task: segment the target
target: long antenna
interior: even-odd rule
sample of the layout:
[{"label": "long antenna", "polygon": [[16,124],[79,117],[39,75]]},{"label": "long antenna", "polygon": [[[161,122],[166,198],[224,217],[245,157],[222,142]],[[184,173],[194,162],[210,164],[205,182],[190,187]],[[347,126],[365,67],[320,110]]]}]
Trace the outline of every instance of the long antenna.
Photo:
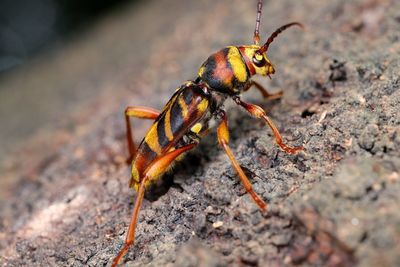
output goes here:
[{"label": "long antenna", "polygon": [[261,17],[263,2],[263,0],[258,0],[257,10],[256,21],[255,27],[253,40],[255,45],[259,45],[260,38],[259,34],[259,30]]},{"label": "long antenna", "polygon": [[269,46],[278,35],[283,31],[292,26],[298,26],[304,29],[304,27],[301,23],[297,22],[293,22],[282,26],[279,28],[274,32],[273,32],[267,40],[265,44],[258,50],[258,53],[262,54],[268,50]]}]

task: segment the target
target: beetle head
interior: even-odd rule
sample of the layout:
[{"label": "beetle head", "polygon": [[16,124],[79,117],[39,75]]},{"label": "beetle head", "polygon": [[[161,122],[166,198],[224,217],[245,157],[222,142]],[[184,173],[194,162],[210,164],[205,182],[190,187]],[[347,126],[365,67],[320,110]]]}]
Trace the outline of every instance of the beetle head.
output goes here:
[{"label": "beetle head", "polygon": [[252,75],[257,74],[264,76],[268,76],[276,71],[274,68],[266,54],[270,45],[277,36],[283,31],[292,26],[298,26],[304,28],[302,24],[297,22],[293,22],[282,26],[272,33],[263,46],[259,46],[257,37],[254,39],[255,45],[245,46],[241,48],[242,53],[245,58],[246,63]]}]

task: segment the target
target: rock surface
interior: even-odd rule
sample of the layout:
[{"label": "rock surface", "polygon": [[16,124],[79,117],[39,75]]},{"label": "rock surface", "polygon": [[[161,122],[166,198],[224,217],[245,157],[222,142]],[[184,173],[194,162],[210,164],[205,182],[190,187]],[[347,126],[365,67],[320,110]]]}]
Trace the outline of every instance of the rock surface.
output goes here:
[{"label": "rock surface", "polygon": [[[124,262],[131,266],[400,266],[400,77],[400,2],[393,0],[318,1],[314,0],[284,1],[266,1],[261,26],[262,37],[288,21],[299,20],[307,26],[305,33],[295,29],[288,30],[274,42],[269,53],[277,71],[272,81],[257,79],[272,91],[284,90],[283,99],[265,102],[257,92],[251,91],[243,97],[249,102],[262,105],[279,127],[290,145],[304,145],[307,150],[296,155],[285,154],[277,147],[268,128],[234,106],[227,106],[233,151],[250,178],[255,190],[269,203],[268,213],[262,214],[245,192],[223,152],[216,144],[214,131],[174,171],[167,180],[171,188],[157,199],[145,200],[140,215],[135,246],[126,255]],[[80,106],[65,119],[27,139],[18,151],[8,157],[2,176],[10,181],[2,190],[0,232],[0,265],[5,266],[107,266],[122,246],[133,205],[134,192],[128,188],[129,166],[124,163],[126,152],[122,111],[126,105],[145,105],[161,108],[178,85],[193,78],[198,67],[208,55],[226,45],[251,43],[256,6],[248,1],[173,1],[152,1],[144,6],[140,15],[132,16],[135,8],[129,8],[118,18],[110,18],[101,24],[91,40],[87,39],[62,53],[52,55],[52,62],[43,61],[35,63],[31,80],[48,69],[49,65],[67,68],[73,61],[65,61],[65,56],[85,57],[80,51],[94,43],[100,44],[91,51],[90,59],[105,54],[121,64],[107,65],[106,61],[99,61],[97,75],[108,77],[97,84],[88,82],[94,77],[82,75],[71,90],[79,90],[84,84],[93,93],[92,100]],[[149,123],[134,120],[136,138],[143,136]],[[80,71],[89,75],[91,67],[86,65]],[[58,81],[64,85],[70,78]]]}]

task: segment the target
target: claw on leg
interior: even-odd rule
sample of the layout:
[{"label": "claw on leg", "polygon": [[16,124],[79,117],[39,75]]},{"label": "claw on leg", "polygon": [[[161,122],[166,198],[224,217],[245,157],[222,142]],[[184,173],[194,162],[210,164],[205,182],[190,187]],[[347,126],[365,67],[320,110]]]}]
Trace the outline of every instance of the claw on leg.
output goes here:
[{"label": "claw on leg", "polygon": [[273,132],[274,136],[277,143],[281,148],[283,150],[287,153],[291,154],[295,154],[299,152],[300,151],[304,150],[304,147],[302,146],[295,147],[291,147],[285,144],[279,131],[268,116],[264,115],[262,117],[266,122]]},{"label": "claw on leg", "polygon": [[260,118],[264,120],[268,125],[271,129],[274,135],[275,139],[277,143],[280,147],[283,150],[287,153],[291,154],[295,154],[300,151],[305,149],[301,146],[295,147],[291,147],[287,145],[283,142],[283,139],[279,131],[272,121],[266,114],[264,110],[260,107],[256,105],[243,102],[239,97],[235,97],[234,100],[237,104],[241,106],[252,115],[256,117],[256,118]]}]

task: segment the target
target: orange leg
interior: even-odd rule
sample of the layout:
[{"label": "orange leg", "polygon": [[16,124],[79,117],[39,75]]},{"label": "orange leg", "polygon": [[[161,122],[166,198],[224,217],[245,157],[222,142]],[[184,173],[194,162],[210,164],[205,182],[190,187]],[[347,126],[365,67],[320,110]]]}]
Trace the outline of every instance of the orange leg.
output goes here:
[{"label": "orange leg", "polygon": [[144,171],[143,179],[141,181],[139,189],[137,195],[130,224],[128,230],[125,241],[125,244],[113,261],[112,266],[113,267],[117,266],[122,257],[125,255],[129,248],[134,243],[135,233],[139,213],[143,198],[145,192],[146,182],[162,175],[176,158],[183,153],[195,147],[197,144],[190,144],[183,147],[177,149],[159,157]]},{"label": "orange leg", "polygon": [[127,161],[130,163],[132,161],[136,151],[136,148],[134,143],[132,131],[131,126],[130,117],[133,117],[145,119],[150,119],[154,120],[158,117],[160,112],[154,109],[146,107],[127,107],[125,110],[125,115],[126,127],[127,131],[126,134],[129,152],[129,157]]},{"label": "orange leg", "polygon": [[276,93],[269,93],[263,86],[258,83],[254,81],[251,81],[248,86],[248,87],[243,90],[246,91],[247,91],[253,86],[261,93],[264,98],[265,99],[269,100],[273,100],[278,99],[282,97],[283,93],[284,92],[280,91]]},{"label": "orange leg", "polygon": [[301,146],[297,147],[290,147],[286,145],[283,141],[282,137],[278,130],[271,120],[266,114],[264,110],[260,107],[256,105],[252,104],[248,104],[242,101],[241,101],[239,97],[234,97],[234,101],[239,105],[246,109],[249,113],[257,118],[262,118],[266,122],[273,132],[275,139],[277,143],[285,152],[290,154],[294,154],[305,149]]},{"label": "orange leg", "polygon": [[263,211],[267,210],[267,205],[254,191],[249,180],[236,160],[233,154],[228,145],[229,141],[229,135],[226,115],[224,111],[222,121],[218,127],[217,131],[218,139],[219,144],[223,147],[231,162],[233,167],[237,172],[242,183],[247,192],[248,192],[259,207]]}]

